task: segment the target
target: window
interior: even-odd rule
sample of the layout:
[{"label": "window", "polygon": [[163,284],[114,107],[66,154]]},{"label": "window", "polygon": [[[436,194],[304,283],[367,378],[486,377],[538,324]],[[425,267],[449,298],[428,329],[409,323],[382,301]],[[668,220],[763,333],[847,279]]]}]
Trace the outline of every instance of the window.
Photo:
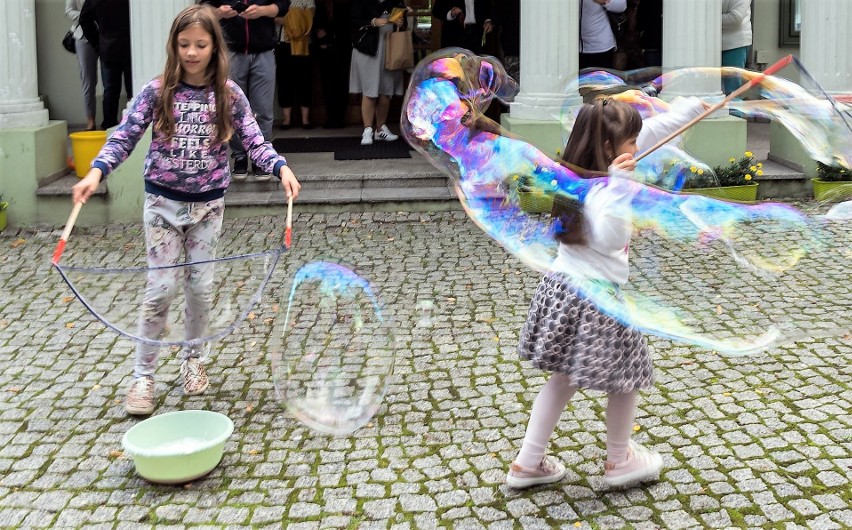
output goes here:
[{"label": "window", "polygon": [[801,16],[801,0],[780,0],[780,12],[779,47],[799,46],[800,42]]}]

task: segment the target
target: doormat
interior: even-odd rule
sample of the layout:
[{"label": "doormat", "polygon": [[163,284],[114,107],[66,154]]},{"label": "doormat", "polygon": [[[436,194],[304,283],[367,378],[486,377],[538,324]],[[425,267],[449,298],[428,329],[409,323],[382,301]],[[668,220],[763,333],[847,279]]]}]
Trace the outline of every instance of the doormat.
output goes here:
[{"label": "doormat", "polygon": [[361,136],[356,137],[323,137],[301,138],[280,138],[273,140],[272,144],[276,151],[284,155],[295,153],[324,152],[334,152],[334,160],[359,160],[405,158],[411,158],[410,148],[406,142],[401,139],[391,142],[376,141],[373,145],[364,146],[360,145]]}]

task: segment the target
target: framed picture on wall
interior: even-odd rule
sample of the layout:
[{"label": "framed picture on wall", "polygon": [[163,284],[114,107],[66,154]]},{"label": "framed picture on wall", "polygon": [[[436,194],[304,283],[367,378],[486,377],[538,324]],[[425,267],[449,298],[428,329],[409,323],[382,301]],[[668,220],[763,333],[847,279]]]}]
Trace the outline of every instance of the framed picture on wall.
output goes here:
[{"label": "framed picture on wall", "polygon": [[800,42],[801,16],[801,4],[802,0],[780,0],[780,10],[779,47],[799,46]]}]

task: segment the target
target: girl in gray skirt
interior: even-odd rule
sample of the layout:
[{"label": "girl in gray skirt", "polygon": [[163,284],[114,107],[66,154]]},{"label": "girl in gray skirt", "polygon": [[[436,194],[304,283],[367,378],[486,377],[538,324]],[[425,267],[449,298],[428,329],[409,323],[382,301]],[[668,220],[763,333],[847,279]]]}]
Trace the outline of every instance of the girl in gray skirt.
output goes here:
[{"label": "girl in gray skirt", "polygon": [[[554,201],[553,217],[558,226],[555,236],[559,244],[557,257],[535,292],[520,339],[519,353],[536,367],[553,372],[534,402],[522,447],[507,475],[507,484],[514,488],[524,488],[558,481],[565,475],[565,467],[554,456],[545,456],[546,445],[562,412],[579,387],[602,391],[608,394],[606,414],[607,435],[604,480],[613,487],[648,479],[658,474],[662,464],[662,456],[630,440],[636,408],[638,390],[653,385],[653,369],[645,340],[640,332],[599,311],[591,301],[580,294],[572,278],[581,278],[617,298],[628,279],[628,247],[632,231],[630,203],[639,185],[629,179],[612,176],[592,185],[581,205],[563,194]],[[603,99],[583,107],[578,114],[563,157],[566,162],[596,172],[625,173],[633,169],[642,119],[633,107],[613,99]]]}]

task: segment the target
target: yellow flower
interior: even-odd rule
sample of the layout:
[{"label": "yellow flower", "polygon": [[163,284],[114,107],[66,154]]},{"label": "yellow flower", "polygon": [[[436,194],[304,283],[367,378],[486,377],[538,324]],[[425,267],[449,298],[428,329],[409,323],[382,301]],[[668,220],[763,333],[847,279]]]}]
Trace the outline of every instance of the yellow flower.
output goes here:
[{"label": "yellow flower", "polygon": [[697,174],[699,175],[703,175],[704,172],[703,169],[698,169]]},{"label": "yellow flower", "polygon": [[747,181],[752,179],[752,176],[750,174],[746,174],[744,178],[746,181],[747,179]]},{"label": "yellow flower", "polygon": [[694,165],[690,167],[690,171],[693,173],[695,173],[697,170],[696,165],[695,167]]},{"label": "yellow flower", "polygon": [[755,166],[750,166],[749,170],[750,169],[752,171],[757,171],[757,167]]},{"label": "yellow flower", "polygon": [[763,164],[762,163],[758,163],[757,166],[758,168],[762,168],[763,166]]},{"label": "yellow flower", "polygon": [[753,153],[751,151],[747,151],[743,154],[747,157],[753,157]]},{"label": "yellow flower", "polygon": [[519,178],[519,176],[517,175],[513,175],[513,180],[518,180]]},{"label": "yellow flower", "polygon": [[765,173],[761,170],[759,168],[756,172],[757,177],[758,176],[761,176]]},{"label": "yellow flower", "polygon": [[732,156],[729,160],[730,163],[732,163],[736,161],[737,160],[733,157]]}]

